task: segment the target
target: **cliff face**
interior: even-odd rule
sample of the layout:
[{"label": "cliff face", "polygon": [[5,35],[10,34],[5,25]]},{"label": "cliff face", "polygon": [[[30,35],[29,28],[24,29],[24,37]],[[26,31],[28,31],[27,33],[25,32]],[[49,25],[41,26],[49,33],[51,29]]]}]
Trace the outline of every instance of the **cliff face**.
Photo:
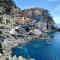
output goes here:
[{"label": "cliff face", "polygon": [[[47,28],[48,29],[52,28],[51,29],[53,28],[55,23],[52,16],[50,15],[49,11],[43,8],[32,8],[28,9],[22,10],[22,16],[27,17],[31,19],[37,20],[35,21],[38,22],[42,21],[42,23],[45,22],[45,24]],[[38,23],[38,25],[39,25],[39,24]],[[47,24],[48,25],[46,25],[46,24]],[[40,25],[40,27],[41,27],[41,26]]]},{"label": "cliff face", "polygon": [[[14,21],[17,17],[26,17],[26,18],[30,18],[30,19],[36,20],[36,22],[43,21],[43,22],[46,22],[47,26],[50,25],[52,27],[54,25],[54,21],[48,10],[42,8],[30,8],[30,9],[24,9],[24,10],[22,10],[16,6],[13,0],[0,0],[0,14],[3,14],[3,15],[6,14],[5,16],[7,16],[7,15],[10,16],[11,18],[13,18]],[[9,18],[7,20],[9,20]],[[3,18],[5,18],[3,17]],[[14,17],[14,18],[13,17]],[[6,20],[6,19],[5,20]],[[11,20],[12,20],[12,19]]]},{"label": "cliff face", "polygon": [[18,17],[18,13],[20,15],[19,13],[21,9],[16,6],[14,1],[12,0],[0,0],[0,27],[3,23],[3,26],[9,26],[7,27],[11,26],[9,27],[13,26],[14,22],[16,18],[17,15]]},{"label": "cliff face", "polygon": [[13,1],[11,0],[0,0],[0,8],[3,8],[3,11],[1,11],[7,14],[9,14],[11,10],[12,5],[13,6],[16,7]]},{"label": "cliff face", "polygon": [[45,20],[52,20],[53,22],[53,19],[48,10],[47,10],[43,8],[32,8],[28,9],[22,10],[22,16],[28,17],[36,20],[41,20],[43,18]]},{"label": "cliff face", "polygon": [[[16,11],[18,11],[18,9],[21,10],[15,4],[13,0],[0,0],[0,8],[2,8],[2,13],[9,14],[11,13],[13,14],[14,13],[14,11],[16,12]],[[1,9],[0,9],[1,10]],[[15,10],[14,10],[15,9]],[[12,11],[13,10],[13,11]]]}]

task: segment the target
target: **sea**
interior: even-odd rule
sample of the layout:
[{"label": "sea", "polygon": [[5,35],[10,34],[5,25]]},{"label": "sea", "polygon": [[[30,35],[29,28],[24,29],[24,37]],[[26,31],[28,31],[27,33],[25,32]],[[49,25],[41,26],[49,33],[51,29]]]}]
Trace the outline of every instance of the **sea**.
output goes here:
[{"label": "sea", "polygon": [[53,36],[50,40],[32,40],[31,42],[21,45],[18,46],[12,49],[12,53],[13,57],[15,54],[17,57],[22,56],[25,58],[30,59],[28,58],[32,58],[36,60],[60,60],[60,32],[55,32],[54,34],[54,38]]},{"label": "sea", "polygon": [[24,44],[18,46],[14,48],[12,48],[12,56],[16,55],[17,57],[22,56],[28,60],[30,59],[28,58],[32,58],[36,60],[60,60],[60,32],[54,32],[53,34],[54,36],[50,38],[52,39],[44,40],[38,40],[40,39],[32,40],[31,42]]}]

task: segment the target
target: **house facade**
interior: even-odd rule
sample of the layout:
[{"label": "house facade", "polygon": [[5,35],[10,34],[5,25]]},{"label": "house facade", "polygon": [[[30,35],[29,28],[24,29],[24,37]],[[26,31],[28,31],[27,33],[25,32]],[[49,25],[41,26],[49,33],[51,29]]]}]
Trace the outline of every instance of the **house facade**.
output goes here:
[{"label": "house facade", "polygon": [[25,17],[18,17],[16,21],[16,24],[25,25],[31,25],[33,20],[34,19],[32,19]]}]

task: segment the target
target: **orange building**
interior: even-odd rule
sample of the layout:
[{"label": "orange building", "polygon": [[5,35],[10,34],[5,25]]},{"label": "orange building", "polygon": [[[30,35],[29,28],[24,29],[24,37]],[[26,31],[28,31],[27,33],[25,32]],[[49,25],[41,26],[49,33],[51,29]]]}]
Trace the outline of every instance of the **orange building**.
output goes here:
[{"label": "orange building", "polygon": [[16,24],[28,25],[30,25],[32,23],[33,19],[28,18],[24,17],[18,17],[16,21]]}]

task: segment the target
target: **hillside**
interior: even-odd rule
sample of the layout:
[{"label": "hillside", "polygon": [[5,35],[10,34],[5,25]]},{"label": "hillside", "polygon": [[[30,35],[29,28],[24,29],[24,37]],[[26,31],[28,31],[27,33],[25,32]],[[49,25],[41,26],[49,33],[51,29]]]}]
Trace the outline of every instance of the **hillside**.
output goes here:
[{"label": "hillside", "polygon": [[26,17],[37,20],[42,20],[43,19],[45,21],[49,20],[53,22],[54,22],[53,18],[50,14],[49,11],[43,8],[40,8],[36,7],[34,8],[33,8],[22,10],[22,16]]},{"label": "hillside", "polygon": [[[25,18],[28,18],[33,20],[36,20],[35,24],[36,22],[42,21],[45,22],[48,25],[46,26],[48,28],[47,26],[50,26],[51,29],[53,28],[55,23],[51,15],[50,15],[49,11],[43,8],[37,8],[36,6],[35,8],[26,9],[22,10],[16,6],[13,0],[0,0],[0,16],[2,16],[2,18],[0,17],[0,20],[2,24],[8,25],[9,24],[11,25],[14,26],[14,24],[16,24],[16,22],[15,22],[19,17],[25,17]],[[11,23],[4,20],[8,20],[11,21]],[[2,22],[2,20],[4,21]],[[8,15],[8,18],[7,18]],[[1,15],[1,14],[3,14]],[[4,17],[6,17],[4,18]],[[12,22],[14,22],[12,23]],[[7,23],[6,23],[7,22]],[[8,24],[7,24],[8,23]]]}]

